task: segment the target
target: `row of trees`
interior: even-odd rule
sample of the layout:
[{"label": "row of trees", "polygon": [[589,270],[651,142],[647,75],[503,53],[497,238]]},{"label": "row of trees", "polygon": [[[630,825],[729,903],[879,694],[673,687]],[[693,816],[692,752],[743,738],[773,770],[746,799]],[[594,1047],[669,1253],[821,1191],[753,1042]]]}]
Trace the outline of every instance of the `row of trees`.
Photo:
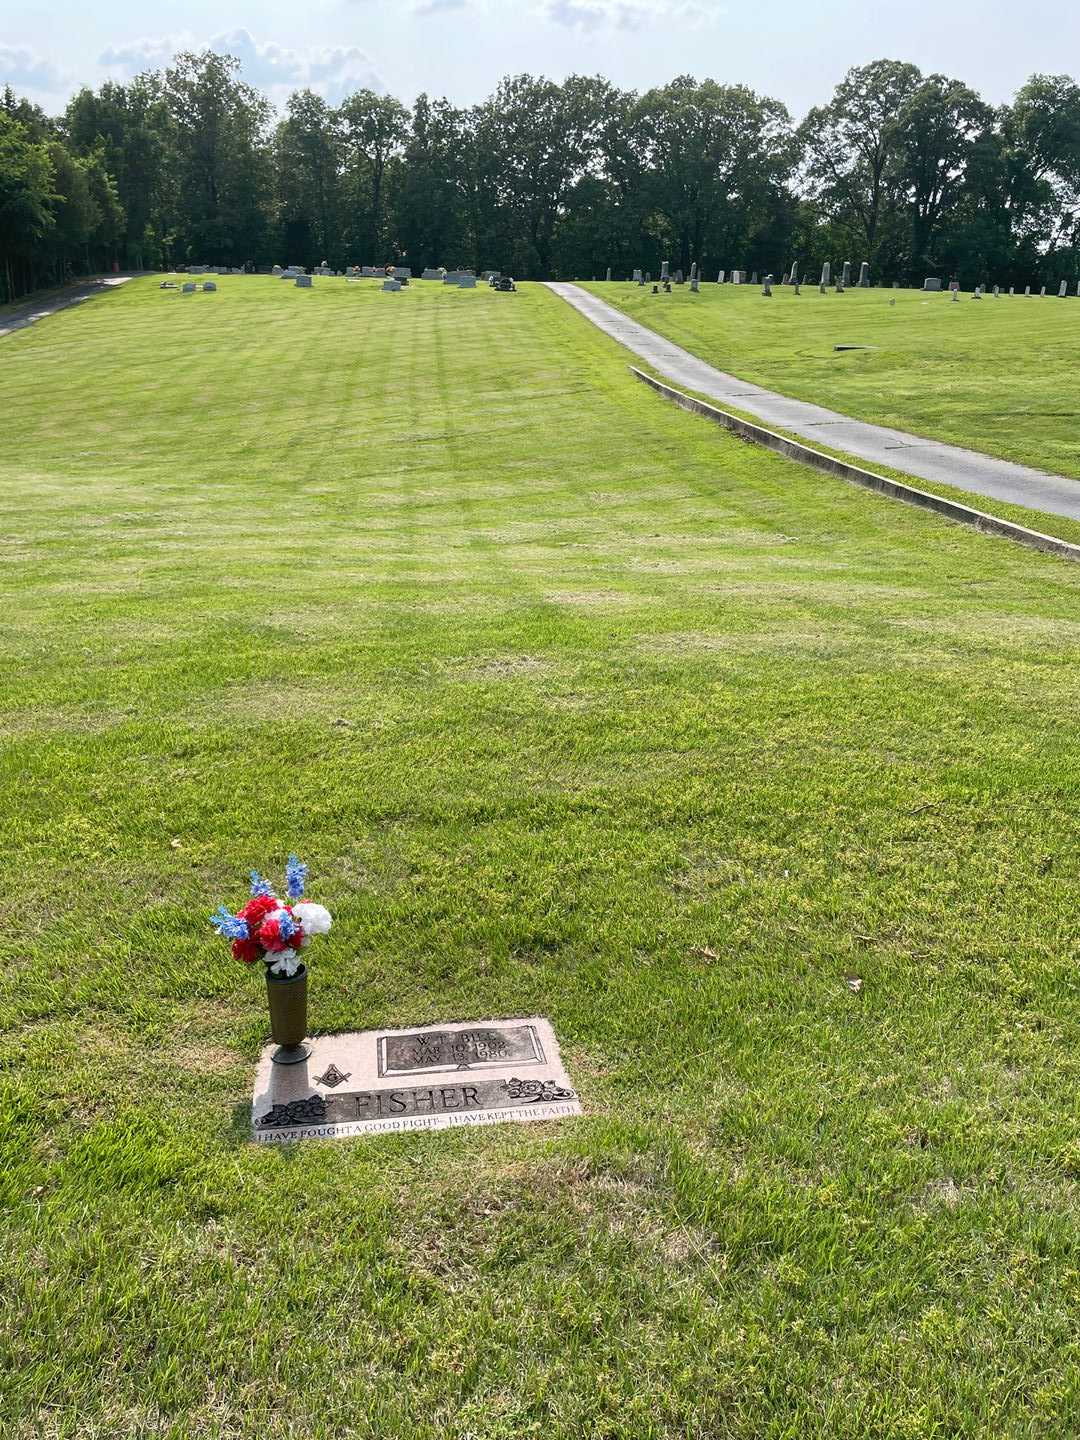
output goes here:
[{"label": "row of trees", "polygon": [[992,108],[963,82],[884,60],[850,70],[829,101],[796,126],[784,105],[745,88],[681,77],[643,94],[621,91],[601,77],[570,76],[562,85],[527,75],[506,78],[483,104],[465,109],[422,94],[410,111],[394,98],[362,90],[335,108],[309,89],[292,94],[283,119],[241,78],[235,58],[181,53],[167,69],[78,93],[56,119],[6,90],[0,109],[0,277],[8,297],[83,270],[169,266],[193,260],[216,264],[408,262],[502,268],[521,277],[589,276],[660,264],[781,271],[790,263],[868,259],[877,278],[917,281],[929,273],[958,274],[965,283],[1071,279],[1080,269],[1080,88],[1067,76],[1033,76],[1008,106]]}]

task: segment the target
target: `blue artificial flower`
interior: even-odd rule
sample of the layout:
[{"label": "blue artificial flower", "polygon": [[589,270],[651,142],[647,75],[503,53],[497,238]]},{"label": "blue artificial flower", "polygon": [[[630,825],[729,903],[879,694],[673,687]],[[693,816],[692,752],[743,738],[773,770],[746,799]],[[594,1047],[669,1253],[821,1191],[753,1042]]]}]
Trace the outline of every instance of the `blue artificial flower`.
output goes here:
[{"label": "blue artificial flower", "polygon": [[309,866],[301,862],[295,854],[290,854],[286,868],[287,892],[290,899],[296,900],[303,897]]},{"label": "blue artificial flower", "polygon": [[261,877],[257,871],[251,870],[251,894],[253,897],[271,895],[273,894],[273,887],[271,883]]},{"label": "blue artificial flower", "polygon": [[249,939],[249,932],[247,922],[234,915],[221,905],[216,913],[212,914],[210,918],[211,923],[221,936],[230,940],[243,939]]},{"label": "blue artificial flower", "polygon": [[282,913],[279,920],[279,927],[281,938],[287,942],[299,927],[288,914]]}]

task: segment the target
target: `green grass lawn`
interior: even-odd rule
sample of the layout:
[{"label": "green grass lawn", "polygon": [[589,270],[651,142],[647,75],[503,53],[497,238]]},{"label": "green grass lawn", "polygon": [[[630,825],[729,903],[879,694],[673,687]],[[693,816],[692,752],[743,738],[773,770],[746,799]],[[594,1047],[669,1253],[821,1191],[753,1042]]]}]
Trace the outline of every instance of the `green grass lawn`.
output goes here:
[{"label": "green grass lawn", "polygon": [[[4,1440],[582,1440],[835,1440],[839,1437],[1056,1437],[1073,1432],[1080,1398],[1080,986],[1077,975],[1080,567],[951,525],[741,444],[634,383],[621,350],[544,288],[469,292],[223,277],[218,296],[179,297],[142,280],[0,342],[0,463],[4,592],[0,868],[10,915],[0,941],[0,1407]],[[246,1139],[254,1058],[266,1037],[265,994],[208,929],[207,912],[244,894],[248,866],[278,874],[290,848],[304,855],[336,925],[313,958],[311,1024],[317,1032],[537,1012],[551,1016],[588,1114],[574,1121],[275,1147]],[[877,294],[827,302],[869,315]]]},{"label": "green grass lawn", "polygon": [[[956,304],[947,293],[878,289],[819,292],[817,285],[804,285],[798,297],[791,287],[774,286],[772,299],[763,297],[760,286],[705,285],[697,296],[682,286],[660,297],[631,283],[592,284],[583,287],[723,370],[791,396],[831,407],[845,414],[1035,466],[1052,473],[1080,478],[1080,299],[1000,295],[975,302],[966,292]],[[869,345],[869,350],[835,352],[836,344]]]}]

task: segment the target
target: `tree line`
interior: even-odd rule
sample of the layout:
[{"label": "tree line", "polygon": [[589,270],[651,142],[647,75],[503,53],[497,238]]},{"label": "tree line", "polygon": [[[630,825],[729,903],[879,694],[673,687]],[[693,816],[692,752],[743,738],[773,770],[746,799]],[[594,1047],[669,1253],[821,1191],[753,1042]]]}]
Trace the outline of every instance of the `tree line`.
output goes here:
[{"label": "tree line", "polygon": [[807,271],[825,261],[869,261],[874,279],[920,283],[925,274],[956,275],[964,284],[1054,282],[1080,275],[1080,87],[1068,76],[1034,75],[1007,105],[992,107],[961,81],[889,59],[850,69],[831,97],[797,125],[782,103],[746,88],[683,76],[643,93],[622,91],[601,77],[571,76],[561,84],[528,75],[506,77],[484,103],[465,109],[422,93],[411,109],[389,96],[362,89],[334,106],[309,89],[293,93],[282,116],[241,77],[239,60],[210,52],[178,54],[166,69],[78,92],[56,118],[6,88],[0,103],[0,283],[5,299],[94,270],[168,268],[191,261],[224,265],[404,263],[502,269],[520,278],[596,277],[658,267],[661,257],[686,271],[696,259],[707,277],[718,268],[786,272],[796,258]]}]

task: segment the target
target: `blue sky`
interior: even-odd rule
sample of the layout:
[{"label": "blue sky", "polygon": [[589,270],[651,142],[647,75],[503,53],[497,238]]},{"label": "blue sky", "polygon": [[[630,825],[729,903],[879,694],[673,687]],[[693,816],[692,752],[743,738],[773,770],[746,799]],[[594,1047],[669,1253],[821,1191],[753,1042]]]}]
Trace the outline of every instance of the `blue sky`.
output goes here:
[{"label": "blue sky", "polygon": [[127,76],[163,64],[176,49],[212,46],[241,56],[246,77],[281,105],[290,90],[307,84],[333,100],[364,84],[409,101],[423,89],[465,105],[483,99],[502,74],[524,71],[560,78],[569,73],[602,73],[625,88],[646,88],[682,72],[748,86],[783,100],[797,118],[825,99],[849,66],[884,57],[907,60],[967,80],[991,103],[1004,102],[1033,71],[1080,71],[1080,6],[1056,0],[948,0],[883,0],[772,0],[771,6],[726,0],[303,0],[194,0],[182,7],[152,8],[132,0],[55,0],[47,5],[5,0],[0,20],[0,78],[55,112],[78,85]]}]

